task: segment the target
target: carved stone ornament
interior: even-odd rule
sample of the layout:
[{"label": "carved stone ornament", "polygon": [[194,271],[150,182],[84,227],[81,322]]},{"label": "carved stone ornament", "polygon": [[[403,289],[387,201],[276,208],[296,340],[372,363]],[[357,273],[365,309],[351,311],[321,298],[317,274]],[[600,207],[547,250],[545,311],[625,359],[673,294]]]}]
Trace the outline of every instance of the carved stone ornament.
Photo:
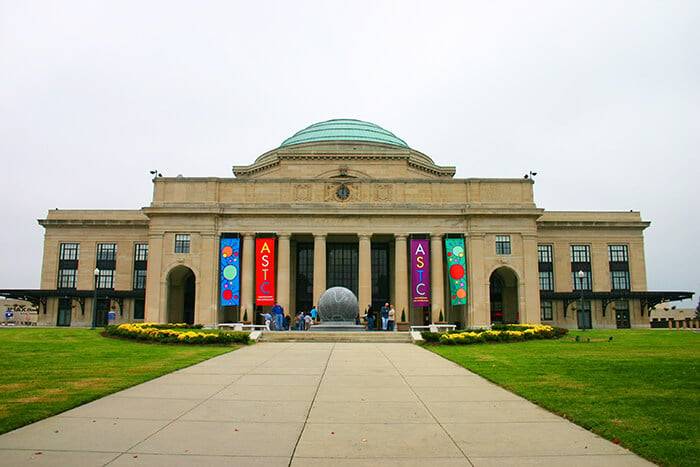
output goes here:
[{"label": "carved stone ornament", "polygon": [[294,201],[311,201],[311,185],[307,184],[295,184],[294,187]]},{"label": "carved stone ornament", "polygon": [[353,184],[347,183],[334,183],[326,185],[326,192],[325,201],[337,201],[342,202],[353,201],[357,196],[356,190],[353,186]]},{"label": "carved stone ornament", "polygon": [[393,186],[390,184],[380,184],[375,187],[374,196],[374,200],[382,202],[391,201],[393,198]]}]

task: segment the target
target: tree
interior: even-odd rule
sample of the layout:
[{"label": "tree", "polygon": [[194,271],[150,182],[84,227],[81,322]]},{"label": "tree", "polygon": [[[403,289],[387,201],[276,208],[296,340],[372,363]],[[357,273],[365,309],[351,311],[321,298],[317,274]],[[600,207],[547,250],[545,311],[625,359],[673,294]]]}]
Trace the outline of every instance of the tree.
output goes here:
[{"label": "tree", "polygon": [[700,319],[700,299],[699,297],[697,308],[696,306],[695,319]]}]

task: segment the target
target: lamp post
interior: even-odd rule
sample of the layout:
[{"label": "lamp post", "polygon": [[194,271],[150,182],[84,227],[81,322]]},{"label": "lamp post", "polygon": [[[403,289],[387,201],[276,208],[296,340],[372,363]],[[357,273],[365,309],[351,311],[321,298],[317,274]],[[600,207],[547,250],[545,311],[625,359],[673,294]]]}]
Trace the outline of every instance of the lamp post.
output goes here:
[{"label": "lamp post", "polygon": [[94,292],[92,308],[92,324],[91,329],[95,329],[97,320],[96,321],[97,301],[97,290],[98,280],[100,271],[97,267],[94,270]]},{"label": "lamp post", "polygon": [[585,315],[583,305],[583,280],[585,276],[585,273],[581,270],[579,270],[577,274],[579,279],[580,285],[581,296],[580,305],[580,309],[582,328],[584,332],[586,328],[586,326]]}]

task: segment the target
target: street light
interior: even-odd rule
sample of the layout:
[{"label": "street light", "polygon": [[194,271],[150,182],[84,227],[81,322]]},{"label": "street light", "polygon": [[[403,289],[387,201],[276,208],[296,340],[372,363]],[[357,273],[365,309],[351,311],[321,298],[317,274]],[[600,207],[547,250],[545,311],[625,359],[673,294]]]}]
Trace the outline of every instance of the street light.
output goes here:
[{"label": "street light", "polygon": [[586,323],[584,310],[583,305],[583,280],[585,276],[585,273],[581,270],[579,270],[577,275],[578,275],[579,280],[580,284],[581,298],[580,305],[580,309],[582,328],[584,332],[586,328]]},{"label": "street light", "polygon": [[98,280],[100,272],[99,268],[94,268],[94,289],[92,317],[92,324],[91,329],[96,329],[96,318],[97,290]]}]

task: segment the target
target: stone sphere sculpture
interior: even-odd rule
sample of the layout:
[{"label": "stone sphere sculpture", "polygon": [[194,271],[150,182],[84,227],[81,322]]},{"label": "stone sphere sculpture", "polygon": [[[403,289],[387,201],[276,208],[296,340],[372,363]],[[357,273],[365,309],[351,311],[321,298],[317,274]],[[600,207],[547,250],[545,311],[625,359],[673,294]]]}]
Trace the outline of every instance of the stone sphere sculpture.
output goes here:
[{"label": "stone sphere sculpture", "polygon": [[350,322],[354,323],[358,313],[358,299],[349,289],[342,287],[332,287],[324,292],[319,299],[318,306],[319,315],[322,322]]}]

